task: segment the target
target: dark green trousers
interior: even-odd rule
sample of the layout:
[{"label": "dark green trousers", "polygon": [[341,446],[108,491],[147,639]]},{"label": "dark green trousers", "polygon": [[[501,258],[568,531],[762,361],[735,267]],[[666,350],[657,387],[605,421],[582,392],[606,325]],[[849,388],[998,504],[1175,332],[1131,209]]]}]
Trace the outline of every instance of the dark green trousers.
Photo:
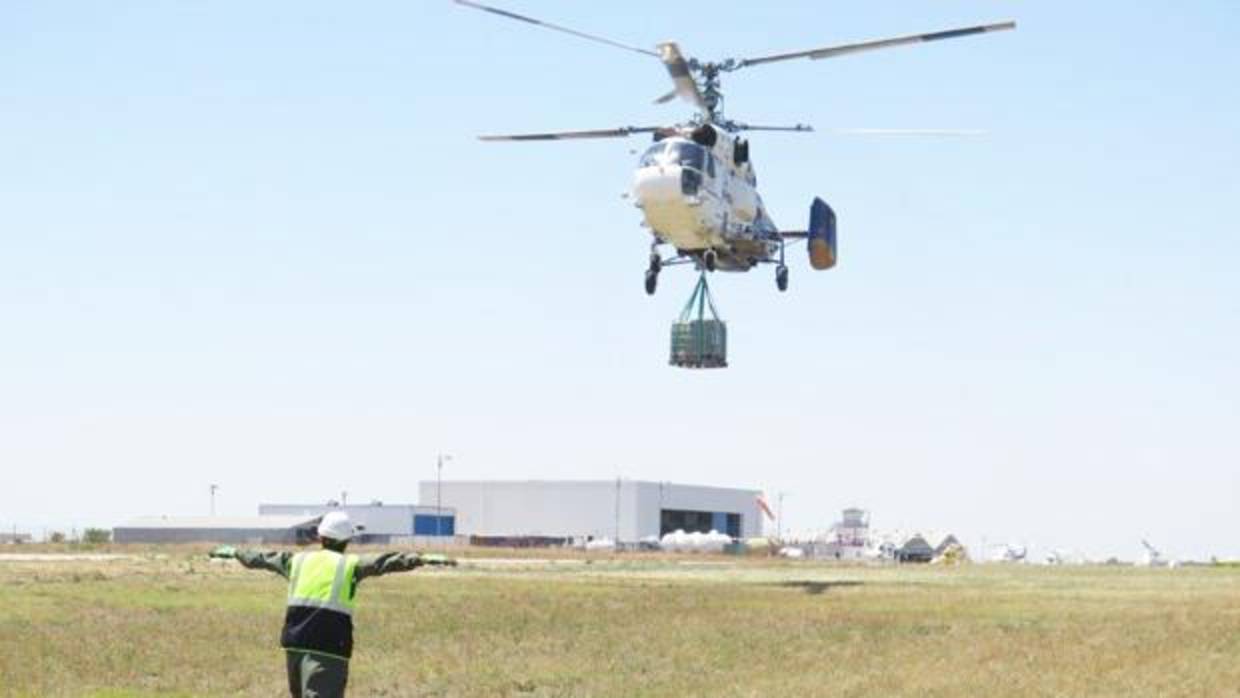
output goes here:
[{"label": "dark green trousers", "polygon": [[286,665],[290,692],[293,698],[343,698],[348,678],[348,660],[323,654],[291,650],[286,650]]}]

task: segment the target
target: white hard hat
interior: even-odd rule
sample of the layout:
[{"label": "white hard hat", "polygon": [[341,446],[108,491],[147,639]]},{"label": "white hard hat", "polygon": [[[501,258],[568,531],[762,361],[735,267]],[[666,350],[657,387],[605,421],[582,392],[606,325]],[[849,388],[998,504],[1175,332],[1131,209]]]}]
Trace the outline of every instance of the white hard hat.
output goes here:
[{"label": "white hard hat", "polygon": [[349,541],[354,534],[354,528],[346,512],[332,511],[323,516],[318,526],[317,531],[320,537],[341,541]]}]

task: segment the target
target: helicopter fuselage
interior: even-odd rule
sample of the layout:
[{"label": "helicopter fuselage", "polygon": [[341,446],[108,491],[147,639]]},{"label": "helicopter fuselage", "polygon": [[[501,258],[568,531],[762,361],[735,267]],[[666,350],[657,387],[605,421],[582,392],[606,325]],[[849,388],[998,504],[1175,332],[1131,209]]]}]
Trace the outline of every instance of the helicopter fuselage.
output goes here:
[{"label": "helicopter fuselage", "polygon": [[656,141],[642,156],[634,176],[632,196],[635,204],[643,212],[644,222],[658,241],[673,246],[679,254],[698,258],[712,250],[719,270],[744,271],[777,257],[781,244],[777,228],[767,213],[757,192],[753,167],[748,158],[748,144],[721,129],[706,126],[669,135],[659,134]]}]

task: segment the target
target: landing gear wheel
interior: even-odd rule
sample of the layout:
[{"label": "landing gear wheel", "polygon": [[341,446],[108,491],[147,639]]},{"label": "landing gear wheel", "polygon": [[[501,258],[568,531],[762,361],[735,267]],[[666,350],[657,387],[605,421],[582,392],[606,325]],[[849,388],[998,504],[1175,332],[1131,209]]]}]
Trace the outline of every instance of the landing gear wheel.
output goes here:
[{"label": "landing gear wheel", "polygon": [[788,287],[788,268],[784,265],[780,264],[776,270],[776,282],[778,290],[782,292],[786,291]]},{"label": "landing gear wheel", "polygon": [[662,257],[657,253],[652,253],[650,257],[649,270],[656,274],[661,271],[662,265]]},{"label": "landing gear wheel", "polygon": [[703,255],[703,264],[706,270],[713,273],[717,267],[717,253],[713,250],[706,250]]},{"label": "landing gear wheel", "polygon": [[657,289],[658,272],[653,270],[647,270],[645,274],[645,290],[648,295],[653,295]]}]

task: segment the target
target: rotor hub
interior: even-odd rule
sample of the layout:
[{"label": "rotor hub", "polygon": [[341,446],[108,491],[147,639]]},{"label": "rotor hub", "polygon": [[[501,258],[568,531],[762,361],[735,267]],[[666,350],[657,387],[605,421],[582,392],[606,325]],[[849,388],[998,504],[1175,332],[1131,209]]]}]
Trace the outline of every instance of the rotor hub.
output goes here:
[{"label": "rotor hub", "polygon": [[721,84],[720,74],[734,69],[735,62],[733,58],[722,62],[702,62],[696,59],[689,59],[688,64],[689,69],[698,75],[697,80],[700,92],[707,108],[706,121],[717,123],[724,126],[723,111],[724,97]]}]

